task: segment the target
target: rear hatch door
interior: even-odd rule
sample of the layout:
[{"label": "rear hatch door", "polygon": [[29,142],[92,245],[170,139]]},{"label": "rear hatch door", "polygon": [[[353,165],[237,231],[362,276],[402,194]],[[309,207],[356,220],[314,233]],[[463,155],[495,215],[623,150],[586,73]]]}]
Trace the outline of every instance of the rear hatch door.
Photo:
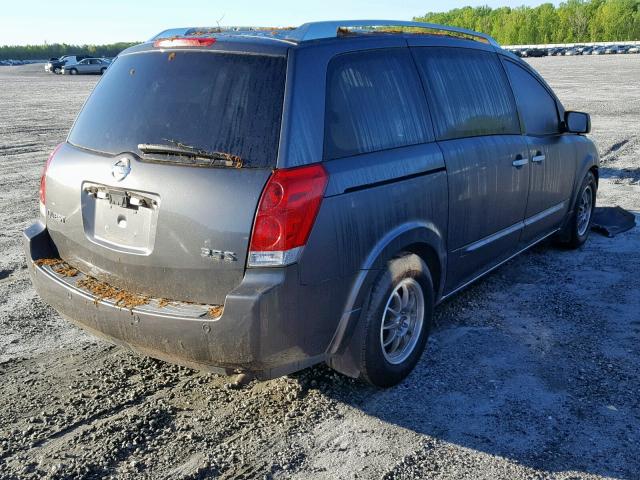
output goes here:
[{"label": "rear hatch door", "polygon": [[77,119],[65,145],[57,152],[48,170],[46,188],[47,225],[61,257],[84,272],[120,288],[157,297],[202,303],[222,303],[226,294],[242,280],[253,221],[262,189],[276,163],[286,70],[285,56],[215,52],[206,50],[150,51],[119,56],[98,84]]}]

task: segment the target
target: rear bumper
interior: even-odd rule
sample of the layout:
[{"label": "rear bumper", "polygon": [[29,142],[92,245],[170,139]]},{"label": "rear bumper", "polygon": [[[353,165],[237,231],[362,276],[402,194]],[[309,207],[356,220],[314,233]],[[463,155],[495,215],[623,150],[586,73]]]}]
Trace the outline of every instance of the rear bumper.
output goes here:
[{"label": "rear bumper", "polygon": [[249,270],[241,284],[227,295],[222,316],[216,319],[206,317],[196,318],[142,308],[123,308],[107,301],[99,301],[87,291],[46,268],[34,265],[34,261],[40,258],[56,257],[57,253],[46,228],[42,223],[36,223],[24,231],[24,249],[31,278],[37,293],[66,319],[95,335],[155,358],[199,369],[228,374],[244,371],[261,379],[272,378],[296,371],[324,360],[325,354],[306,350],[307,339],[304,319],[297,316],[297,298],[302,296],[299,291],[297,267]]}]

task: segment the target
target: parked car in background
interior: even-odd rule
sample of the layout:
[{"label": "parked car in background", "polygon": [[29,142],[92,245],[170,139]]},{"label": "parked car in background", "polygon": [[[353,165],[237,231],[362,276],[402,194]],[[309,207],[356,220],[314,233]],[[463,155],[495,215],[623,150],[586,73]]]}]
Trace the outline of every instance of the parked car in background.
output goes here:
[{"label": "parked car in background", "polygon": [[49,58],[48,62],[46,62],[44,67],[45,71],[50,72],[54,71],[52,70],[53,64],[59,60],[58,57],[51,57],[53,58]]},{"label": "parked car in background", "polygon": [[10,59],[6,59],[8,60],[4,60],[0,61],[0,65],[5,66],[17,66],[30,64],[37,63],[42,63],[37,60],[26,60],[22,59],[20,60]]},{"label": "parked car in background", "polygon": [[48,62],[46,63],[44,67],[45,71],[51,73],[55,73],[57,74],[61,72],[61,69],[64,64],[64,60],[60,59],[63,57],[59,58],[50,58]]},{"label": "parked car in background", "polygon": [[635,46],[630,46],[630,47],[627,51],[627,53],[632,54],[636,54],[640,53],[640,46],[634,45]]},{"label": "parked car in background", "polygon": [[66,65],[62,67],[62,74],[76,75],[79,74],[104,74],[110,65],[108,61],[98,58],[85,58],[76,64]]},{"label": "parked car in background", "polygon": [[89,56],[85,55],[67,55],[59,57],[58,59],[50,59],[45,65],[45,71],[58,74],[62,73],[63,67],[73,65],[78,63],[84,59],[89,58]]},{"label": "parked car in background", "polygon": [[[154,357],[202,369],[274,378],[324,361],[338,371],[384,388],[399,383],[411,372],[425,349],[436,305],[535,244],[549,237],[570,248],[578,248],[588,239],[598,183],[598,152],[589,137],[590,115],[566,110],[551,88],[530,65],[503,49],[490,36],[457,28],[399,21],[317,22],[274,32],[233,31],[159,39],[124,50],[87,100],[67,138],[49,157],[40,182],[40,219],[24,232],[24,247],[33,284],[40,296],[63,315],[91,332]],[[378,35],[373,27],[385,26],[394,34]],[[398,33],[398,27],[411,27],[411,34]]]},{"label": "parked car in background", "polygon": [[542,57],[547,56],[547,53],[545,49],[541,48],[533,48],[528,50],[527,55],[529,57]]}]

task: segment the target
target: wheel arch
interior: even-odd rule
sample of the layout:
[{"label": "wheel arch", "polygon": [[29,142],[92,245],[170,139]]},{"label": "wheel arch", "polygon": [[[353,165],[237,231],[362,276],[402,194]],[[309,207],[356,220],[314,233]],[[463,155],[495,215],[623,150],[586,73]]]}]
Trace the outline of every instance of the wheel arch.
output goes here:
[{"label": "wheel arch", "polygon": [[579,191],[584,178],[590,171],[594,175],[597,187],[599,184],[599,155],[595,146],[588,138],[579,136],[581,142],[577,144],[577,156],[576,173],[573,187],[569,201],[569,206],[560,230],[558,233],[558,238],[560,242],[564,242],[568,241],[570,234],[568,230],[569,220],[573,214],[574,208]]},{"label": "wheel arch", "polygon": [[360,353],[357,340],[362,333],[363,325],[361,314],[368,306],[370,290],[374,282],[389,260],[406,253],[415,253],[428,265],[434,286],[436,304],[442,294],[446,269],[446,244],[443,233],[432,222],[408,222],[396,228],[383,237],[375,246],[367,257],[353,283],[334,336],[327,350],[327,363],[334,369],[348,376],[357,377],[360,373],[357,360]]},{"label": "wheel arch", "polygon": [[596,186],[599,186],[599,166],[597,165],[592,165],[589,170],[594,175],[596,182]]},{"label": "wheel arch", "polygon": [[420,242],[409,245],[405,248],[405,251],[418,255],[428,266],[432,279],[434,287],[434,293],[437,299],[441,296],[441,287],[445,284],[443,283],[444,267],[443,263],[446,260],[441,258],[437,250],[429,243]]}]

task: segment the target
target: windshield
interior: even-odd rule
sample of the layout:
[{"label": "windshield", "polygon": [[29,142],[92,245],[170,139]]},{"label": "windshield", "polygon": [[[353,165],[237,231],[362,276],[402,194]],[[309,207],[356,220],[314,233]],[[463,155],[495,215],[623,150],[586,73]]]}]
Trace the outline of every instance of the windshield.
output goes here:
[{"label": "windshield", "polygon": [[68,138],[69,143],[85,148],[115,155],[124,152],[142,153],[137,147],[141,144],[165,144],[171,139],[212,152],[223,152],[240,158],[244,167],[274,167],[276,162],[284,90],[286,62],[284,57],[196,51],[153,51],[140,54],[123,55],[112,63],[106,75],[98,84],[82,110]]}]

